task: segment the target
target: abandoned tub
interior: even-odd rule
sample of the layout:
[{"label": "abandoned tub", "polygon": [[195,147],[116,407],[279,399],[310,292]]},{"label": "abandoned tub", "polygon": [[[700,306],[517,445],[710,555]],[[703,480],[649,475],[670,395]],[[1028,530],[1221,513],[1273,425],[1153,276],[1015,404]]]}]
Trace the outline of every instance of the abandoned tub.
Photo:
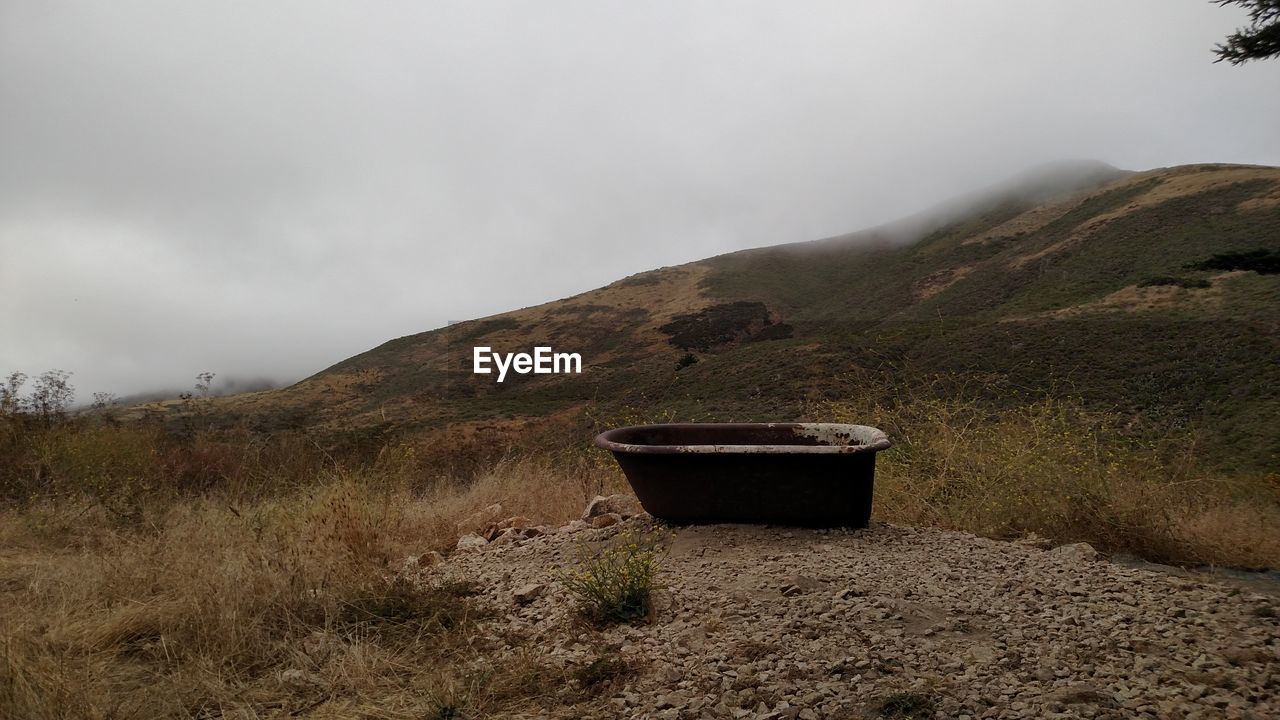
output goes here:
[{"label": "abandoned tub", "polygon": [[753,523],[818,527],[866,527],[870,518],[876,453],[891,446],[886,435],[870,426],[827,423],[688,423],[622,427],[597,435],[594,444],[613,453],[646,512],[672,524]]}]

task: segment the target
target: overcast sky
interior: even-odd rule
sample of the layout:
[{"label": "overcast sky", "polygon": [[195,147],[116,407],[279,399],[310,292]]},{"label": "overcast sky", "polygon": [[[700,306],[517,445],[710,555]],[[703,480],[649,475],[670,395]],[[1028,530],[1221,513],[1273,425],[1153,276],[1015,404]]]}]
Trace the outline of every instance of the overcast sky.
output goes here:
[{"label": "overcast sky", "polygon": [[1212,63],[1211,46],[1244,22],[1244,13],[1198,0],[828,2],[430,2],[68,2],[3,0],[0,20],[0,372],[68,369],[80,395],[191,386],[198,371],[295,380],[393,337],[574,294],[636,272],[739,249],[833,235],[885,222],[1055,158],[1096,158],[1131,170],[1196,162],[1280,163],[1280,60],[1237,67]]}]

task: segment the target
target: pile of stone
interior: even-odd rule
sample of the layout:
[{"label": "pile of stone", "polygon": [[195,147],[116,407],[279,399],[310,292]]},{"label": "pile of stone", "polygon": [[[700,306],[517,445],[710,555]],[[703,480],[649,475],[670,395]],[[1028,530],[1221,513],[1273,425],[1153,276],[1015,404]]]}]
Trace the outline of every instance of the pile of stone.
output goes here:
[{"label": "pile of stone", "polygon": [[542,525],[535,525],[523,516],[513,516],[500,520],[504,512],[502,504],[492,504],[463,520],[456,526],[460,536],[456,546],[457,550],[472,550],[492,545],[506,545],[552,533],[574,533],[582,530],[606,528],[643,515],[634,497],[620,493],[608,496],[596,496],[586,507],[581,518],[560,527],[552,528]]}]

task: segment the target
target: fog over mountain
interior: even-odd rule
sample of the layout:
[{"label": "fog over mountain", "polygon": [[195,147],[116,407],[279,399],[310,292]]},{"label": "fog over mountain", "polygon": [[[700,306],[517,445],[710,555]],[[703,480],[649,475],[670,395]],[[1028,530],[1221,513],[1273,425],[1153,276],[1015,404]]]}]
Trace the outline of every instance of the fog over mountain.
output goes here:
[{"label": "fog over mountain", "polygon": [[95,390],[125,394],[190,385],[201,370],[237,378],[297,379],[386,339],[580,292],[632,273],[749,247],[831,237],[896,220],[1059,159],[1096,159],[1131,170],[1198,162],[1280,164],[1280,63],[1214,64],[1210,48],[1246,20],[1242,11],[1197,0],[1043,2],[609,3],[594,2],[342,3],[102,3],[11,0],[0,5],[0,373],[68,369],[83,401]]}]

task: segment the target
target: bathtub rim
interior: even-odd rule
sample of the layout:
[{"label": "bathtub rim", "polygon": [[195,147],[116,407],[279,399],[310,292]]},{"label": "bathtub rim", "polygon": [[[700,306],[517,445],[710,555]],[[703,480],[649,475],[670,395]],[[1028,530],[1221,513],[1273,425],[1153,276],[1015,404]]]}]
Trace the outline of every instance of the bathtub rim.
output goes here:
[{"label": "bathtub rim", "polygon": [[[878,452],[889,448],[892,444],[884,432],[872,426],[843,423],[818,423],[771,422],[767,423],[662,423],[626,426],[612,429],[599,434],[593,439],[596,446],[616,453],[650,455],[757,455],[847,455]],[[766,428],[791,430],[798,436],[820,437],[824,434],[847,433],[858,440],[858,444],[830,445],[775,444],[760,445],[726,444],[706,444],[696,445],[674,444],[659,445],[621,442],[622,436],[641,430],[650,430],[659,428],[672,430],[701,429],[725,430]]]}]

